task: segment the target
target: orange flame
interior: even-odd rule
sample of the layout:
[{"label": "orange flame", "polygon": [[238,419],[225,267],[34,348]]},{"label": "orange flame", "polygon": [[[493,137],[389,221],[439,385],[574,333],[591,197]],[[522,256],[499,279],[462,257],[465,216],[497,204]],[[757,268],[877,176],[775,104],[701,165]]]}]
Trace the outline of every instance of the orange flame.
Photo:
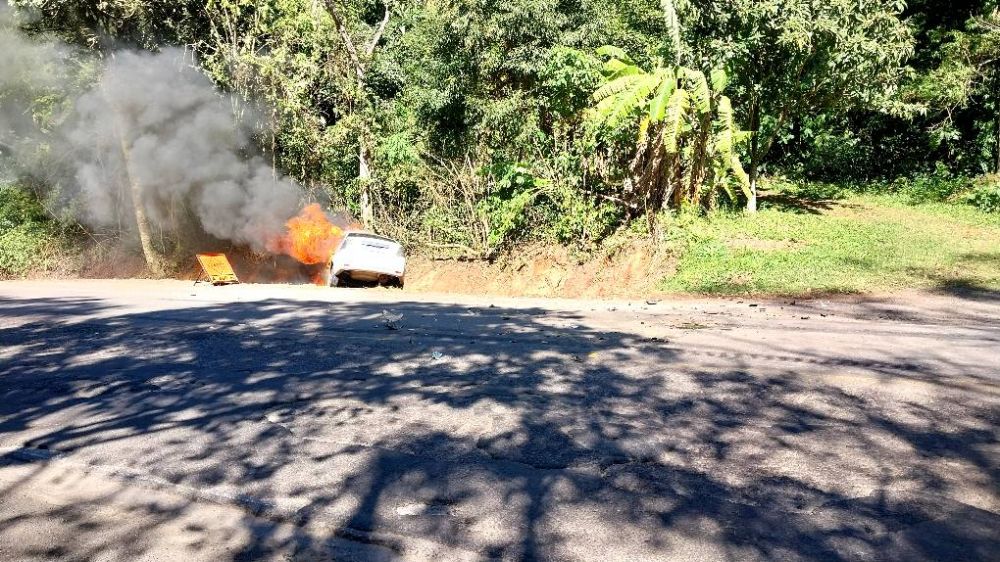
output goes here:
[{"label": "orange flame", "polygon": [[[290,219],[286,224],[287,231],[285,235],[273,241],[267,246],[272,252],[287,254],[303,264],[311,265],[326,264],[330,262],[333,253],[343,237],[344,231],[332,223],[319,204],[314,203],[307,206],[296,216]],[[323,283],[321,273],[314,282]]]}]

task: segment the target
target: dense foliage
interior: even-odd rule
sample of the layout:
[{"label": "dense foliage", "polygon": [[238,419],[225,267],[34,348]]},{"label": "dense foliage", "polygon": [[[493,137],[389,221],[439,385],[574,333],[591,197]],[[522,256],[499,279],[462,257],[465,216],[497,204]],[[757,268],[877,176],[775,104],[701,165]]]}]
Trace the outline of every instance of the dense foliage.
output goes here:
[{"label": "dense foliage", "polygon": [[56,226],[47,214],[31,191],[12,183],[0,182],[0,278],[16,276],[38,268],[52,265],[50,261],[58,241]]},{"label": "dense foliage", "polygon": [[[216,84],[270,109],[252,113],[265,122],[259,144],[280,169],[314,192],[329,197],[377,230],[409,242],[489,258],[515,240],[529,236],[589,247],[631,219],[655,219],[665,207],[754,206],[761,174],[835,182],[874,182],[886,189],[907,178],[949,186],[937,198],[967,201],[989,211],[1000,207],[1000,8],[995,0],[829,0],[439,0],[116,0],[111,2],[14,0],[26,33],[57,36],[78,48],[72,56],[82,63],[124,47],[154,50],[168,44],[186,46]],[[43,87],[32,102],[41,115],[59,96]]]}]

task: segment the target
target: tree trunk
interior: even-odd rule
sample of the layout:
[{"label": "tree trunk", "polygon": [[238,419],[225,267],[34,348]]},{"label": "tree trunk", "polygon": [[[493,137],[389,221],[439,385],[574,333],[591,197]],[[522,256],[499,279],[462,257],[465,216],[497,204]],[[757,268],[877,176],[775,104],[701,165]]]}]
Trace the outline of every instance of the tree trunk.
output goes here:
[{"label": "tree trunk", "polygon": [[141,188],[131,168],[131,154],[123,132],[119,129],[118,134],[120,142],[126,180],[129,184],[130,192],[141,247],[146,263],[153,276],[162,277],[165,273],[164,261],[153,244],[150,224],[143,205],[141,194]]},{"label": "tree trunk", "polygon": [[715,112],[714,103],[712,111],[700,117],[698,136],[694,144],[692,155],[691,175],[687,194],[688,202],[698,205],[703,204],[700,197],[705,178],[705,173],[708,166],[708,143],[712,125],[712,116]]},{"label": "tree trunk", "polygon": [[750,129],[752,133],[751,141],[750,162],[748,173],[750,184],[750,193],[747,203],[747,211],[754,214],[757,210],[757,188],[760,160],[760,115],[761,109],[759,103],[755,101],[752,103],[751,112],[751,125]]},{"label": "tree trunk", "polygon": [[102,85],[102,93],[104,98],[111,110],[114,130],[119,140],[123,163],[125,178],[129,185],[129,191],[136,222],[140,245],[148,268],[153,275],[159,277],[164,276],[166,270],[164,260],[154,245],[149,220],[144,208],[141,193],[141,188],[136,177],[131,168],[131,152],[125,134],[125,129],[121,124],[116,108]]},{"label": "tree trunk", "polygon": [[370,229],[373,221],[373,207],[371,199],[371,181],[370,158],[363,138],[359,140],[359,180],[361,191],[360,199],[361,215],[361,221],[364,227]]},{"label": "tree trunk", "polygon": [[1000,174],[1000,104],[997,104],[997,106],[994,123],[994,134],[995,138],[994,155],[995,159],[994,166],[994,172]]},{"label": "tree trunk", "polygon": [[[347,28],[344,10],[337,0],[324,0],[327,10],[334,20],[336,28],[342,40],[356,75],[357,96],[363,96],[367,68],[391,17],[392,1],[384,0],[385,11],[382,19],[376,28],[372,36],[362,51],[355,44]],[[371,228],[374,213],[371,198],[371,158],[365,143],[368,134],[361,134],[359,138],[359,173],[358,177],[361,185],[360,205],[361,209],[361,220],[365,228]]]}]

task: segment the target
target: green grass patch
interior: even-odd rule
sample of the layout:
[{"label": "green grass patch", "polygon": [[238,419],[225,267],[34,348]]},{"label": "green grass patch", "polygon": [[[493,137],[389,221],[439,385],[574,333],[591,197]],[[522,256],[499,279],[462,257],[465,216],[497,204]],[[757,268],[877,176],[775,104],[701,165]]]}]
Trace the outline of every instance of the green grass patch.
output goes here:
[{"label": "green grass patch", "polygon": [[910,204],[901,196],[848,195],[819,207],[809,204],[793,211],[786,203],[779,208],[766,208],[754,215],[739,213],[715,213],[705,218],[674,225],[684,231],[677,271],[661,283],[664,291],[722,294],[775,294],[852,293],[941,286],[969,286],[1000,289],[1000,216],[965,205],[942,203]]}]

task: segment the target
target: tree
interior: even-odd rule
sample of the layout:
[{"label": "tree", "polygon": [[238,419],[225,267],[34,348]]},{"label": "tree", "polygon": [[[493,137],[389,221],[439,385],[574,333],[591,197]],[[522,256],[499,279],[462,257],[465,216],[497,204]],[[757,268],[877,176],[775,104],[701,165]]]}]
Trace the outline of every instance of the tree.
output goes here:
[{"label": "tree", "polygon": [[983,167],[1000,174],[1000,8],[992,7],[969,19],[962,30],[952,30],[943,34],[944,39],[935,51],[937,60],[934,65],[915,80],[909,91],[912,100],[925,105],[933,121],[932,132],[937,143],[946,145],[951,141],[957,141],[962,136],[957,121],[973,121],[973,126],[981,136],[988,136],[983,144],[989,147],[988,164]]},{"label": "tree", "polygon": [[128,45],[151,49],[166,43],[174,43],[195,40],[204,33],[203,2],[196,0],[122,0],[95,2],[91,0],[11,0],[11,5],[33,14],[24,27],[31,31],[52,31],[71,43],[110,50]]},{"label": "tree", "polygon": [[668,30],[669,47],[673,64],[668,66],[660,65],[646,72],[621,50],[613,47],[604,47],[598,52],[609,58],[606,65],[609,81],[594,93],[595,106],[592,111],[592,121],[599,127],[613,130],[640,113],[638,140],[630,168],[632,177],[627,196],[643,209],[651,221],[657,211],[666,204],[699,206],[713,199],[707,196],[720,188],[735,202],[736,196],[727,180],[731,178],[740,184],[747,198],[751,197],[749,181],[734,148],[750,136],[734,127],[731,99],[722,94],[729,79],[723,69],[712,70],[710,79],[700,70],[682,66],[682,42],[679,22],[671,0],[665,0],[663,4]]},{"label": "tree", "polygon": [[[355,43],[355,39],[348,27],[346,7],[338,0],[325,0],[325,5],[334,22],[338,33],[348,54],[349,59],[356,77],[357,105],[365,105],[366,78],[373,56],[392,15],[393,5],[391,0],[383,0],[384,15],[365,40],[360,42],[363,48],[359,48]],[[372,205],[371,186],[371,125],[363,124],[358,143],[358,178],[361,184],[361,194],[360,203],[362,224],[370,227],[374,214]]]},{"label": "tree", "polygon": [[900,99],[900,81],[905,75],[905,62],[913,51],[912,31],[900,17],[906,5],[904,0],[830,0],[819,2],[812,0],[705,0],[690,8],[687,21],[693,22],[692,36],[696,38],[695,52],[718,65],[732,69],[735,105],[753,133],[748,170],[751,186],[750,209],[756,208],[757,181],[763,164],[776,139],[794,122],[805,116],[842,113],[853,108],[868,108],[903,114],[909,109]]},{"label": "tree", "polygon": [[487,0],[452,0],[428,3],[422,8],[400,50],[394,53],[407,80],[403,95],[426,133],[430,144],[443,156],[461,159],[468,155],[516,163],[533,155],[541,148],[548,108],[542,98],[542,76],[551,60],[551,49],[558,44],[562,30],[567,26],[567,16],[560,11],[561,3],[555,0],[513,0],[506,2]]},{"label": "tree", "polygon": [[[128,191],[136,223],[136,227],[141,249],[148,268],[155,277],[162,277],[166,271],[165,260],[153,243],[152,227],[144,206],[145,204],[142,197],[142,189],[137,176],[132,169],[133,164],[131,152],[129,146],[132,141],[126,137],[126,131],[116,122],[114,127],[120,144],[124,180],[128,185]],[[112,106],[112,113],[117,113],[118,109]],[[105,95],[105,99],[110,103],[109,97]],[[113,115],[113,119],[118,119],[117,115]]]}]

